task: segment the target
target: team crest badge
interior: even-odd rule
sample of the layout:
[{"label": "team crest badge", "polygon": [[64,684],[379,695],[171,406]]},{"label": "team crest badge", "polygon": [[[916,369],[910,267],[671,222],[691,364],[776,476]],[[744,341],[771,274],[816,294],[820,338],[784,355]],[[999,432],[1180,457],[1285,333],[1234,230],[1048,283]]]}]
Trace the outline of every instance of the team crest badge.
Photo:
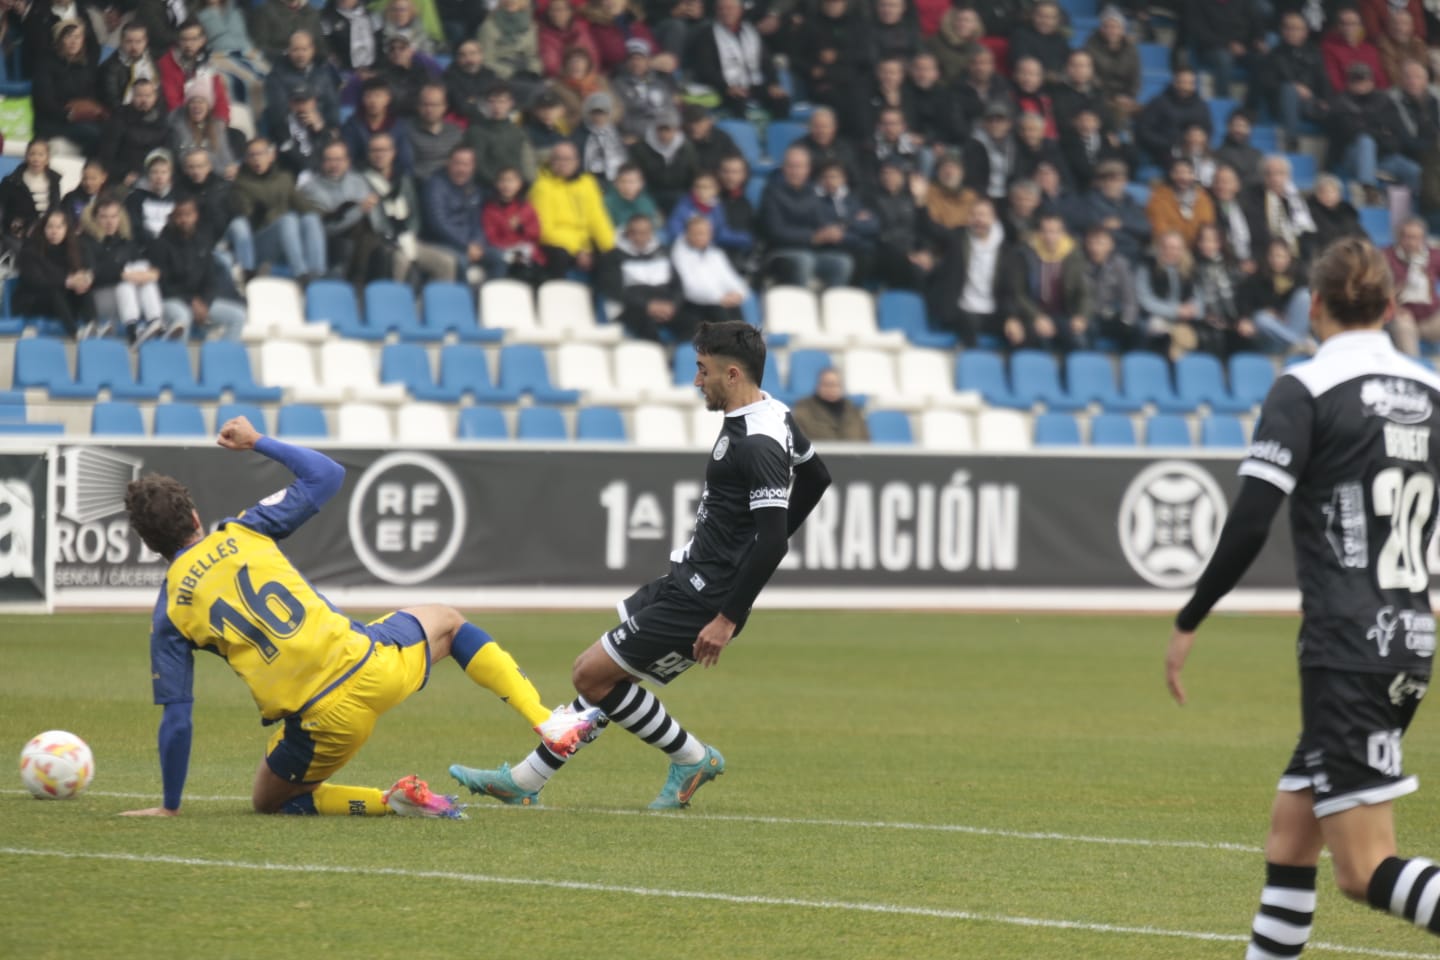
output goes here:
[{"label": "team crest badge", "polygon": [[712,452],[712,459],[719,461],[723,458],[728,450],[729,440],[729,436],[721,436],[715,446]]}]

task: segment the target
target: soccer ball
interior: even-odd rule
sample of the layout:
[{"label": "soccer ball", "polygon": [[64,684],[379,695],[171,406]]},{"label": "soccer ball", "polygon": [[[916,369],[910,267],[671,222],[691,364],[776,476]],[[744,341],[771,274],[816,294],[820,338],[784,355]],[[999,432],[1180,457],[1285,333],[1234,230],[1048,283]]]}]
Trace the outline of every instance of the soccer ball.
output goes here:
[{"label": "soccer ball", "polygon": [[52,730],[39,734],[26,744],[20,756],[20,773],[23,784],[32,795],[40,799],[68,799],[82,792],[93,779],[95,767],[91,749],[80,737],[66,731]]}]

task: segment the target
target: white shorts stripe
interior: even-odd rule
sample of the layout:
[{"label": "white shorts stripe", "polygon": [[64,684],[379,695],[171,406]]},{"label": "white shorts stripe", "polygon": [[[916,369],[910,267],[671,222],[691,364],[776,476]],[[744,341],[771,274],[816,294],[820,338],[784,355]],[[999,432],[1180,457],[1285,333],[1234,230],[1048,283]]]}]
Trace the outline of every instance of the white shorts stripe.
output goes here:
[{"label": "white shorts stripe", "polygon": [[1278,784],[1277,789],[1281,792],[1291,793],[1304,791],[1313,788],[1313,781],[1308,777],[1292,775],[1286,775],[1281,778]]},{"label": "white shorts stripe", "polygon": [[1298,946],[1307,943],[1311,933],[1311,926],[1297,926],[1276,918],[1263,915],[1256,915],[1252,928],[1254,933],[1265,937],[1278,943],[1290,946]]},{"label": "white shorts stripe", "polygon": [[1440,902],[1440,874],[1430,879],[1422,892],[1417,904],[1416,914],[1414,921],[1417,926],[1424,928],[1428,928],[1435,912],[1437,902]]},{"label": "white shorts stripe", "polygon": [[1262,890],[1260,901],[1262,904],[1305,913],[1314,913],[1317,905],[1317,895],[1313,890],[1308,891],[1268,886]]},{"label": "white shorts stripe", "polygon": [[1413,884],[1423,870],[1434,864],[1428,859],[1418,857],[1409,861],[1402,870],[1396,881],[1392,894],[1390,912],[1397,916],[1403,916],[1405,906],[1408,900]]},{"label": "white shorts stripe", "polygon": [[1380,804],[1417,791],[1419,786],[1417,777],[1411,776],[1398,781],[1378,787],[1352,792],[1314,803],[1315,816],[1321,818],[1345,811],[1359,806]]}]

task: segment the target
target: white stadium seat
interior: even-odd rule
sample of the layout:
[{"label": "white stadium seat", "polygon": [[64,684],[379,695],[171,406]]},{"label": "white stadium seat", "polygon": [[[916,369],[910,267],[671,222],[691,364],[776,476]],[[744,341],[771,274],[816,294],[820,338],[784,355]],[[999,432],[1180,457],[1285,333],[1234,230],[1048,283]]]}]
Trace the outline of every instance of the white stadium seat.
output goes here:
[{"label": "white stadium seat", "polygon": [[623,328],[618,324],[597,325],[593,296],[589,286],[573,281],[553,280],[541,285],[538,292],[538,312],[540,328],[568,338],[589,342],[616,343],[623,337]]},{"label": "white stadium seat", "polygon": [[611,352],[609,348],[593,343],[562,343],[555,351],[555,385],[561,389],[582,391],[587,404],[624,406],[633,405],[640,401],[640,391],[628,385],[618,387],[612,372]]},{"label": "white stadium seat", "polygon": [[724,416],[723,412],[707,410],[703,405],[695,408],[691,417],[691,432],[694,448],[711,449],[718,438],[723,425]]},{"label": "white stadium seat", "polygon": [[347,403],[339,407],[337,422],[337,439],[345,442],[366,444],[394,442],[395,438],[390,411],[386,407],[365,403]]},{"label": "white stadium seat", "polygon": [[849,394],[860,394],[870,398],[869,406],[912,411],[922,409],[925,405],[923,398],[904,395],[896,378],[895,354],[885,350],[866,348],[857,348],[845,351],[842,360],[842,369],[845,391]]},{"label": "white stadium seat", "polygon": [[451,419],[451,409],[439,404],[427,403],[406,403],[398,407],[396,415],[396,436],[402,442],[409,444],[423,444],[448,443],[456,438],[456,429]]},{"label": "white stadium seat", "polygon": [[351,340],[332,340],[319,346],[319,365],[320,383],[324,388],[338,391],[345,399],[373,403],[402,403],[408,396],[403,383],[379,383],[376,358],[367,344]]},{"label": "white stadium seat", "polygon": [[919,445],[926,450],[948,452],[972,452],[976,448],[972,415],[954,410],[926,410],[919,415],[920,427]]},{"label": "white stadium seat", "polygon": [[259,366],[259,378],[262,385],[284,388],[290,401],[306,403],[335,403],[342,399],[343,391],[322,387],[317,379],[312,347],[308,344],[282,340],[268,340],[260,345]]},{"label": "white stadium seat", "polygon": [[845,346],[845,338],[824,333],[820,327],[818,303],[813,293],[806,287],[781,285],[770,288],[764,295],[763,329],[768,333],[785,335],[791,338],[790,346],[823,349],[836,349]]},{"label": "white stadium seat", "polygon": [[868,291],[852,287],[832,287],[821,294],[821,311],[825,334],[842,338],[850,346],[882,348],[896,350],[907,345],[904,331],[880,331],[877,325],[874,299]]},{"label": "white stadium seat", "polygon": [[536,343],[557,343],[561,337],[557,331],[540,329],[536,318],[535,301],[532,290],[527,284],[511,279],[488,280],[481,286],[478,307],[481,324],[486,327],[505,330],[507,340]]},{"label": "white stadium seat", "polygon": [[698,402],[700,394],[692,387],[675,385],[672,380],[672,371],[663,347],[652,341],[628,340],[616,345],[613,355],[616,384],[623,388],[637,391],[646,402],[688,405]]},{"label": "white stadium seat", "polygon": [[897,375],[902,395],[923,401],[926,406],[951,409],[980,410],[983,400],[977,391],[957,391],[954,386],[954,356],[952,352],[923,348],[909,348],[897,354]]},{"label": "white stadium seat", "polygon": [[979,449],[983,452],[1020,452],[1032,449],[1032,429],[1027,415],[1019,411],[998,409],[986,409],[977,414],[977,437]]},{"label": "white stadium seat", "polygon": [[80,185],[85,159],[79,156],[73,156],[51,155],[50,167],[61,176],[60,188],[62,196],[74,190]]},{"label": "white stadium seat", "polygon": [[688,445],[688,432],[686,428],[685,415],[678,409],[672,406],[642,405],[633,411],[631,435],[636,445],[658,447],[682,447]]},{"label": "white stadium seat", "polygon": [[318,343],[330,338],[330,325],[324,322],[306,323],[301,289],[296,282],[288,279],[265,277],[251,280],[246,286],[247,316],[243,334],[246,341],[268,341],[274,338]]}]

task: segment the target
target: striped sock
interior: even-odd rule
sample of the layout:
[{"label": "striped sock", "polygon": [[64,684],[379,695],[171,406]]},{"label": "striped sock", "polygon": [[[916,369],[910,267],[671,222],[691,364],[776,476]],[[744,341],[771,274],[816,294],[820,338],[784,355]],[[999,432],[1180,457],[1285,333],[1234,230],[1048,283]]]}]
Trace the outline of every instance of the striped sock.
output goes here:
[{"label": "striped sock", "polygon": [[[511,770],[512,776],[518,786],[529,791],[539,791],[548,781],[565,763],[567,759],[556,754],[541,743]],[[578,712],[593,706],[585,698],[578,696],[572,701],[571,707]],[[590,739],[594,739],[608,722],[603,716],[597,726],[595,734]]]},{"label": "striped sock", "polygon": [[687,732],[672,718],[660,700],[651,692],[631,682],[620,682],[597,704],[607,715],[610,721],[616,723],[649,744],[667,753],[675,764],[697,764],[705,756],[705,745]]},{"label": "striped sock", "polygon": [[1280,960],[1300,956],[1311,933],[1316,903],[1316,868],[1266,863],[1266,884],[1262,892],[1260,906],[1253,923],[1251,940],[1245,960]]},{"label": "striped sock", "polygon": [[1370,881],[1367,898],[1371,906],[1410,921],[1419,927],[1440,935],[1440,910],[1436,910],[1440,897],[1440,866],[1425,858],[1404,859],[1391,857],[1383,861],[1376,870]]}]

